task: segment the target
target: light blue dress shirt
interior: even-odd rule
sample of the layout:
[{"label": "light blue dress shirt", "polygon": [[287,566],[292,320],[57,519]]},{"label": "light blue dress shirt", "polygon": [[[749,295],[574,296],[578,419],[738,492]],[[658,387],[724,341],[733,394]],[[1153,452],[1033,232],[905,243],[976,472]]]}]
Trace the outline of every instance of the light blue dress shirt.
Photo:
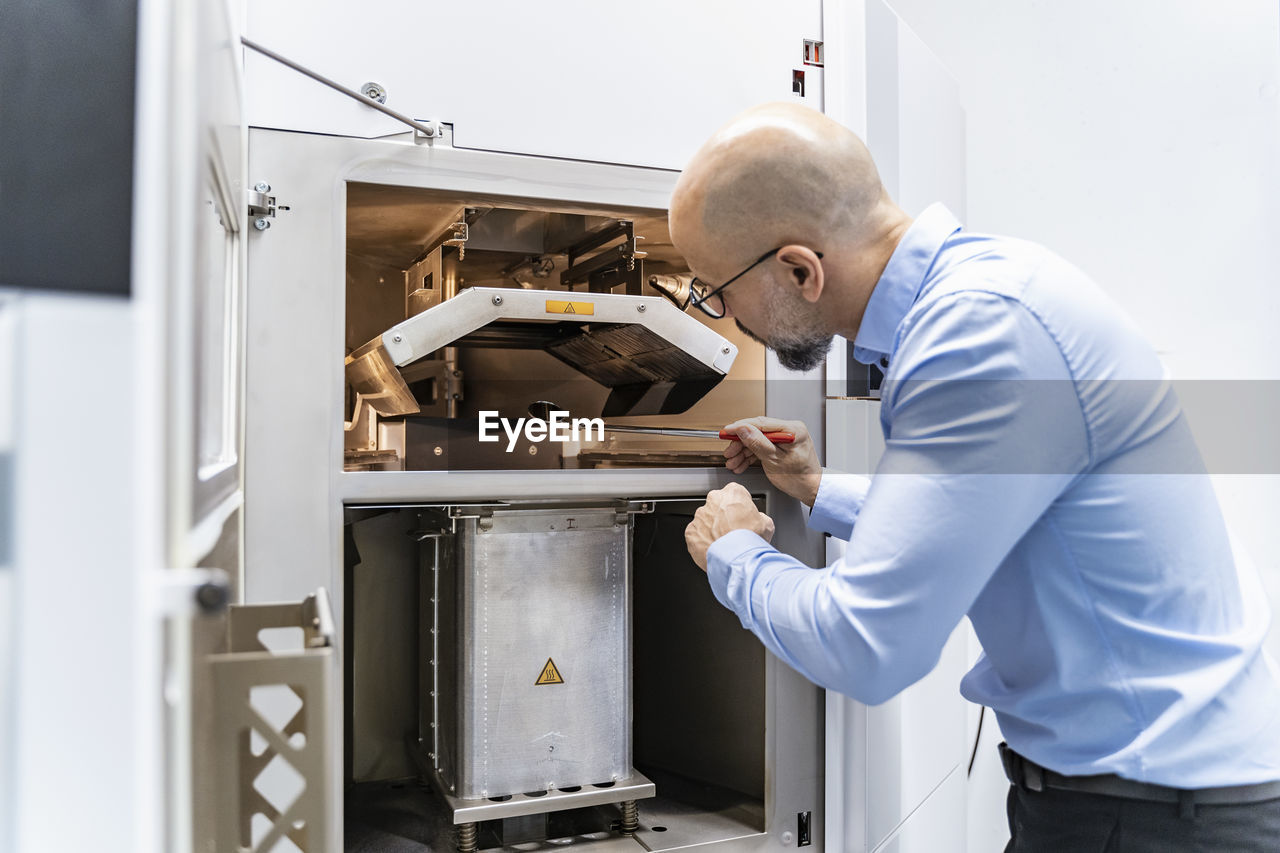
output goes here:
[{"label": "light blue dress shirt", "polygon": [[960,686],[966,699],[993,707],[1010,747],[1048,768],[1073,776],[1106,773],[1185,789],[1280,780],[1280,678],[1261,646],[1270,618],[1257,573],[1234,555],[1216,498],[1183,414],[1156,354],[1122,313],[1087,276],[1042,247],[1019,240],[967,233],[944,207],[935,204],[916,220],[897,247],[870,298],[853,348],[864,363],[889,359],[880,412],[886,448],[872,478],[824,472],[809,525],[848,541],[845,558],[826,568],[808,568],[747,530],[732,531],[708,551],[708,577],[714,593],[775,655],[818,684],[872,705],[886,700],[930,672],[953,629],[967,614],[985,651]]}]

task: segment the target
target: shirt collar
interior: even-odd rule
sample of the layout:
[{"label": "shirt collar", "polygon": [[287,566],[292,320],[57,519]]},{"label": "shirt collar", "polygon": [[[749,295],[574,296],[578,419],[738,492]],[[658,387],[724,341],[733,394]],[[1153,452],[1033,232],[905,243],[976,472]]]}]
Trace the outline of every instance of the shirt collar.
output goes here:
[{"label": "shirt collar", "polygon": [[947,239],[963,226],[943,204],[935,203],[922,212],[908,229],[893,252],[868,301],[853,346],[854,359],[865,364],[875,363],[890,354],[897,329],[919,295],[929,271]]}]

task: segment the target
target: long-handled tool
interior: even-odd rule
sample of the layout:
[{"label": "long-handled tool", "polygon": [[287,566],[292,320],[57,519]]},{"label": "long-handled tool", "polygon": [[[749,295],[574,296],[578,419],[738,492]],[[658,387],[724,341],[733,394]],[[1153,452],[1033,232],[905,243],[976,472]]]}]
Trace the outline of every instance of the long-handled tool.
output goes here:
[{"label": "long-handled tool", "polygon": [[[729,441],[740,441],[739,436],[732,431],[724,430],[632,426],[611,424],[605,423],[603,428],[607,431],[705,438],[716,438]],[[774,444],[786,444],[793,443],[795,439],[795,434],[788,431],[764,431],[764,436]]]},{"label": "long-handled tool", "polygon": [[[716,438],[729,441],[739,441],[739,437],[733,432],[724,430],[634,426],[604,423],[605,431],[706,438]],[[528,411],[532,416],[545,420],[549,418],[552,411],[561,411],[557,405],[549,401],[542,400],[529,404]],[[764,431],[764,436],[774,444],[789,444],[795,441],[794,433],[784,430]]]}]

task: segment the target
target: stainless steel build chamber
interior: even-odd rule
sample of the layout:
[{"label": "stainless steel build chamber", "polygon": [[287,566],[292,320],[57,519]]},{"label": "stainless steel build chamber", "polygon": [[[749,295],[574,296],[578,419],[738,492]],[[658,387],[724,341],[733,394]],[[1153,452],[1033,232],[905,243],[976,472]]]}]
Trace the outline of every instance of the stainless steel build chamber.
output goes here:
[{"label": "stainless steel build chamber", "polygon": [[658,499],[348,508],[348,730],[349,784],[348,834],[374,831],[388,802],[413,798],[412,810],[435,823],[420,830],[448,850],[458,834],[475,833],[477,850],[560,837],[644,842],[650,850],[756,836],[766,829],[766,660],[764,650],[698,584],[706,584],[684,550],[683,531],[697,501]]},{"label": "stainless steel build chamber", "polygon": [[631,516],[640,509],[625,504],[611,507],[455,507],[450,510],[451,531],[431,535],[431,585],[423,588],[423,609],[431,636],[431,659],[423,671],[423,688],[430,699],[430,769],[442,792],[457,801],[524,796],[538,800],[557,792],[574,796],[553,798],[556,809],[613,788],[647,796],[653,786],[633,779],[631,739]]}]

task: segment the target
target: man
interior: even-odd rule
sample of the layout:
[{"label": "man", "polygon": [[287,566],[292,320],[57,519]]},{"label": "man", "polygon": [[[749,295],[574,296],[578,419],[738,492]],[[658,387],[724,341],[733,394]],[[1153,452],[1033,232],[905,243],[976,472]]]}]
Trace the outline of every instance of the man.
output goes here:
[{"label": "man", "polygon": [[[856,359],[885,367],[881,412],[886,448],[873,479],[823,472],[804,424],[755,418],[729,425],[742,439],[725,450],[727,467],[739,474],[758,459],[772,483],[812,507],[810,525],[849,541],[845,559],[818,571],[770,547],[772,524],[738,483],[710,493],[685,533],[691,556],[707,572],[714,593],[777,656],[818,684],[867,703],[883,702],[930,671],[953,628],[967,614],[986,651],[960,686],[966,698],[994,708],[1006,739],[1012,851],[1274,851],[1280,848],[1280,698],[1273,664],[1259,649],[1270,619],[1257,577],[1236,564],[1217,502],[1182,413],[1154,352],[1112,302],[1086,276],[1046,250],[1022,241],[966,233],[946,209],[935,204],[913,221],[887,197],[866,148],[853,134],[821,115],[796,106],[772,105],[749,111],[718,132],[693,158],[674,191],[670,221],[673,240],[697,276],[698,300],[710,314],[729,317],[794,370],[819,365],[836,333],[850,340]],[[772,446],[761,429],[795,429],[795,444]]]}]

